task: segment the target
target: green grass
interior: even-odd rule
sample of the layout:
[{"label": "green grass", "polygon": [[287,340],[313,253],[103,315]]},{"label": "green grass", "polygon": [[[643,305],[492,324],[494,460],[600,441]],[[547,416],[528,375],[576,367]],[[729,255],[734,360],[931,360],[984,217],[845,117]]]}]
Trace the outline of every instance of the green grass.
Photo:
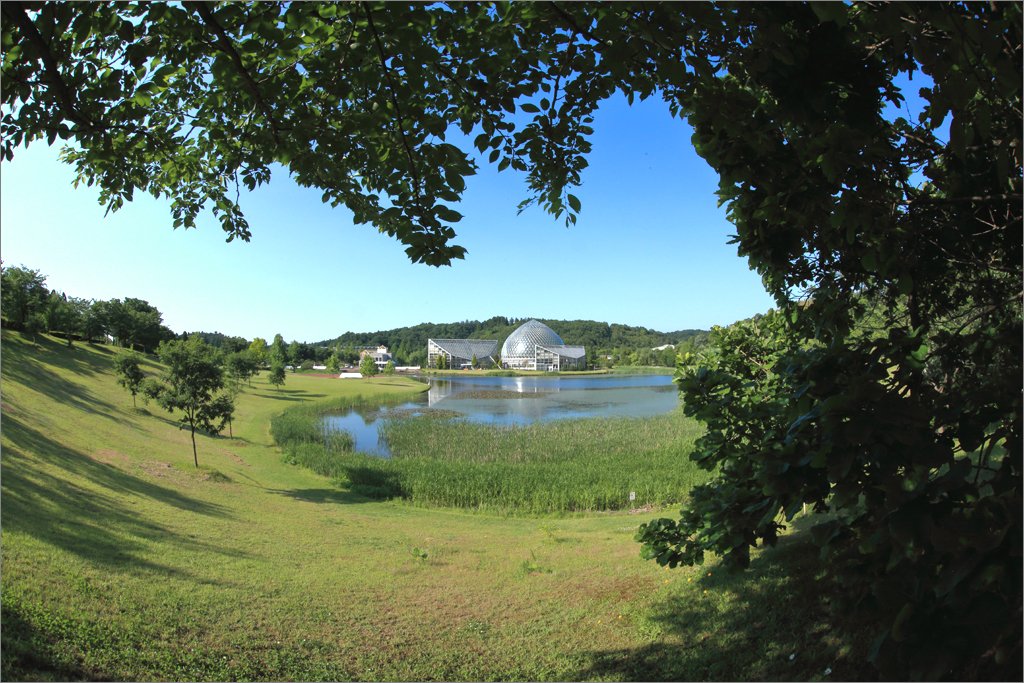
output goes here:
[{"label": "green grass", "polygon": [[508,517],[374,501],[308,470],[285,464],[269,433],[270,420],[290,405],[409,394],[420,389],[406,379],[339,380],[291,375],[279,392],[259,377],[240,394],[233,438],[197,436],[200,468],[193,467],[188,434],[153,405],[136,410],[111,373],[111,348],[79,345],[70,352],[49,336],[35,342],[5,331],[2,338],[2,420],[0,472],[2,531],[2,641],[0,679],[197,680],[666,680],[793,680],[822,678],[827,666],[836,681],[862,677],[863,641],[849,638],[823,611],[829,588],[818,580],[810,550],[797,533],[757,556],[746,578],[723,575],[716,566],[668,571],[640,559],[633,533],[651,514],[607,513],[561,518]]},{"label": "green grass", "polygon": [[565,420],[521,426],[501,427],[426,417],[386,421],[380,429],[394,456],[390,459],[362,458],[357,466],[375,474],[379,480],[392,482],[397,494],[417,504],[537,514],[626,509],[679,503],[693,486],[708,477],[688,459],[694,441],[702,431],[699,425],[679,412],[650,418],[628,418]]},{"label": "green grass", "polygon": [[708,475],[688,459],[695,439],[703,432],[700,424],[678,411],[657,417],[565,420],[521,426],[492,426],[445,419],[435,415],[383,420],[380,430],[394,457],[384,458],[352,452],[352,438],[345,433],[324,431],[321,415],[360,403],[362,396],[343,403],[336,402],[294,407],[272,419],[271,434],[286,454],[286,462],[303,465],[361,494],[380,499],[401,498],[421,506],[452,507],[504,513],[553,514],[633,509],[681,503],[692,486],[707,480]]}]

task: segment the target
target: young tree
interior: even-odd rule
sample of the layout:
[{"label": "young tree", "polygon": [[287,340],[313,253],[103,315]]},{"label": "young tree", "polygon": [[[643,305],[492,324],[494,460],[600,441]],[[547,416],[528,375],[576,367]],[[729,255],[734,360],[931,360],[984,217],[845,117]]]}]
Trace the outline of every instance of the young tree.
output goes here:
[{"label": "young tree", "polygon": [[287,360],[292,366],[296,368],[301,364],[302,356],[302,345],[297,341],[293,340],[286,348]]},{"label": "young tree", "polygon": [[285,383],[285,370],[284,363],[279,359],[275,357],[272,357],[268,378],[268,382],[273,385],[279,390],[281,386]]},{"label": "young tree", "polygon": [[363,377],[372,377],[377,374],[377,367],[372,355],[366,354],[363,357],[359,364],[359,370]]},{"label": "young tree", "polygon": [[328,358],[326,363],[326,367],[329,373],[338,373],[340,369],[340,361],[336,353],[332,353]]},{"label": "young tree", "polygon": [[384,375],[394,375],[396,371],[395,365],[392,360],[388,360],[384,367],[383,372]]},{"label": "young tree", "polygon": [[249,353],[256,368],[256,375],[268,363],[268,347],[265,340],[257,337],[253,339],[249,346]]},{"label": "young tree", "polygon": [[207,413],[206,419],[211,426],[214,433],[220,433],[226,424],[229,429],[229,437],[233,437],[233,416],[235,411],[237,395],[237,387],[230,387],[226,392],[219,395],[210,403],[206,409]]},{"label": "young tree", "polygon": [[131,393],[133,401],[133,407],[137,407],[136,396],[141,390],[146,376],[140,367],[141,358],[136,352],[126,351],[117,354],[114,358],[114,367],[118,383]]},{"label": "young tree", "polygon": [[288,349],[281,334],[276,334],[268,350],[268,355],[271,363],[273,363],[275,358],[278,359],[282,365],[288,364]]},{"label": "young tree", "polygon": [[168,368],[161,381],[146,393],[153,395],[161,406],[173,414],[178,410],[181,414],[180,423],[190,429],[195,466],[198,467],[195,433],[197,429],[213,433],[220,433],[230,416],[226,401],[217,394],[224,386],[223,371],[219,355],[215,349],[206,344],[197,336],[184,341],[163,341],[158,348],[158,357]]},{"label": "young tree", "polygon": [[227,354],[224,358],[224,366],[228,376],[232,379],[236,389],[244,382],[251,382],[252,376],[256,374],[257,367],[249,350],[248,349]]}]

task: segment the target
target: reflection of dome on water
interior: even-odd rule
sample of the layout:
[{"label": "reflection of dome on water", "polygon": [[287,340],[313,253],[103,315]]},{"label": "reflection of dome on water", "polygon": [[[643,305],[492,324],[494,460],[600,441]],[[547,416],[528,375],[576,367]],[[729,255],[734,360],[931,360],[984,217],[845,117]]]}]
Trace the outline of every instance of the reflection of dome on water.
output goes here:
[{"label": "reflection of dome on water", "polygon": [[530,320],[519,327],[505,340],[501,350],[501,358],[504,363],[511,363],[522,358],[528,358],[533,359],[536,345],[549,346],[560,346],[564,344],[563,340],[548,326],[536,320]]},{"label": "reflection of dome on water", "polygon": [[566,346],[561,338],[548,326],[536,320],[529,320],[518,328],[507,338],[502,347],[500,358],[503,365],[510,368],[519,369],[554,371],[565,369],[577,369],[585,367],[585,349],[581,346]]}]

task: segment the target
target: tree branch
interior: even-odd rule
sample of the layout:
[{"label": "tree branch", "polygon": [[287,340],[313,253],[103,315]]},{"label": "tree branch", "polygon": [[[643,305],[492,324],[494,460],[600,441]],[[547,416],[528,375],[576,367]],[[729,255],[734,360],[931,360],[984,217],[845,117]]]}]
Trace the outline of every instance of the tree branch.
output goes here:
[{"label": "tree branch", "polygon": [[249,72],[227,33],[217,20],[210,9],[211,5],[206,2],[185,2],[187,6],[194,8],[206,24],[213,30],[217,37],[216,47],[228,56],[243,79],[246,89],[253,98],[270,126],[272,135],[276,144],[281,146],[280,130],[275,121],[269,106],[260,91],[259,86],[253,77]]},{"label": "tree branch", "polygon": [[401,141],[408,160],[416,191],[417,203],[419,203],[421,184],[415,161],[402,120],[401,109],[397,97],[397,90],[389,68],[386,63],[387,60],[379,34],[375,26],[370,9],[364,1],[362,6],[367,18],[369,27],[373,34],[380,64],[387,80],[392,102],[395,109],[398,122],[397,126]]},{"label": "tree branch", "polygon": [[74,95],[64,81],[58,64],[50,48],[40,34],[22,6],[20,11],[14,8],[14,3],[3,3],[0,7],[4,16],[17,26],[23,38],[34,46],[42,59],[46,73],[49,78],[49,85],[54,89],[57,100],[66,117],[91,131],[104,130],[105,128],[98,125],[78,110]]}]

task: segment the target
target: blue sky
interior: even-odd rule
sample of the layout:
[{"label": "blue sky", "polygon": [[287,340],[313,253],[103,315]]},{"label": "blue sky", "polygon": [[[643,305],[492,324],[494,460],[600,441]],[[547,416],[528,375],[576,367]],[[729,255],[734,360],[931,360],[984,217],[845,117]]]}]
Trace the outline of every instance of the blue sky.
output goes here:
[{"label": "blue sky", "polygon": [[366,225],[353,225],[349,211],[321,204],[319,191],[299,189],[279,167],[269,185],[241,198],[252,232],[252,241],[226,243],[219,225],[207,214],[195,230],[173,230],[168,204],[143,196],[106,218],[94,188],[71,188],[72,170],[56,160],[58,150],[39,142],[0,166],[0,255],[6,265],[23,265],[43,271],[50,287],[75,296],[100,299],[130,296],[145,299],[162,311],[165,323],[177,332],[199,330],[270,339],[274,334],[309,342],[332,338],[346,331],[374,331],[427,322],[450,322],[495,316],[588,319],[642,326],[664,331],[726,324],[767,310],[773,305],[759,278],[727,242],[733,231],[716,202],[717,175],[692,151],[689,126],[670,117],[665,104],[655,98],[629,107],[620,97],[605,102],[595,117],[594,148],[577,194],[584,207],[573,229],[534,208],[517,215],[516,206],[526,193],[522,175],[483,163],[477,176],[469,177],[456,242],[469,249],[466,259],[444,269],[409,263],[401,244]]}]

